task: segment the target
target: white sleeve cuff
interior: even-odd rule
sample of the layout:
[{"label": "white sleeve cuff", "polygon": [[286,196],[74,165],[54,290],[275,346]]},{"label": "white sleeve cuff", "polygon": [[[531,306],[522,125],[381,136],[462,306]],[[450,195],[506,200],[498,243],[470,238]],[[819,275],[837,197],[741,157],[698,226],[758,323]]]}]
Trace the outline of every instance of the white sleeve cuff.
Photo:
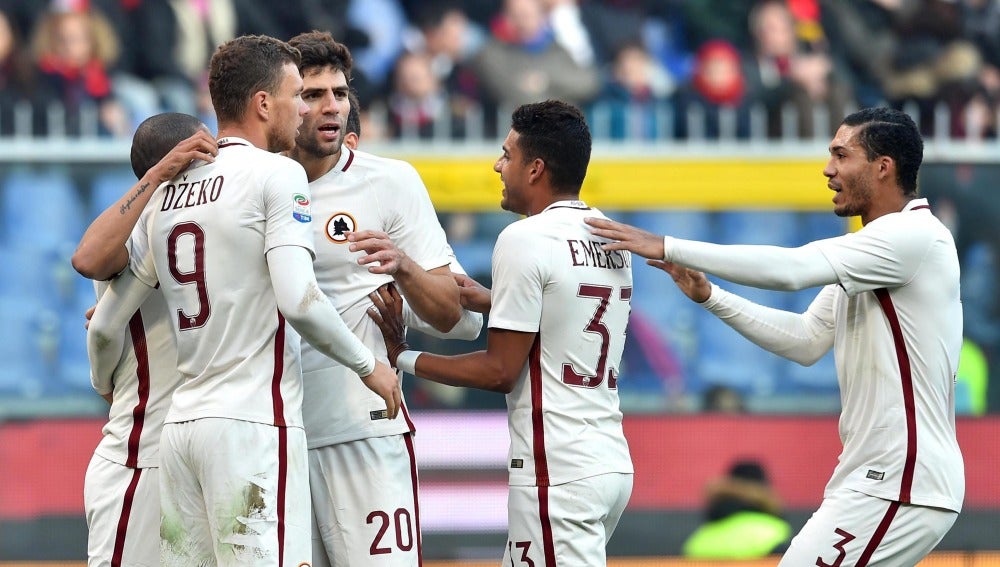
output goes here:
[{"label": "white sleeve cuff", "polygon": [[396,365],[399,370],[415,376],[415,368],[416,360],[423,351],[407,350],[401,353],[397,356]]},{"label": "white sleeve cuff", "polygon": [[668,262],[672,261],[671,258],[672,254],[673,242],[676,238],[669,236],[664,236],[663,241],[663,249],[664,251],[663,260]]}]

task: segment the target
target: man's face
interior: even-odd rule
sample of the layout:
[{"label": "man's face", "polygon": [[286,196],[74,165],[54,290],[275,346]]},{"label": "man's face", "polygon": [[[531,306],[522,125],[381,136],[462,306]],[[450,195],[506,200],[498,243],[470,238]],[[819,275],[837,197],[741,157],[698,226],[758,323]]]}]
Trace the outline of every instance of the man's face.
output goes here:
[{"label": "man's face", "polygon": [[292,63],[286,63],[283,68],[283,77],[279,87],[274,95],[270,96],[272,107],[272,118],[267,135],[268,150],[272,152],[281,152],[293,149],[298,130],[303,120],[303,116],[310,110],[303,102],[301,95],[303,82],[296,65]]},{"label": "man's face", "polygon": [[327,66],[322,68],[307,70],[303,78],[303,90],[302,99],[308,107],[309,111],[296,139],[296,144],[299,150],[318,158],[339,155],[344,140],[345,124],[350,111],[349,88],[344,72]]},{"label": "man's face", "polygon": [[519,144],[519,134],[511,128],[503,144],[501,156],[495,162],[494,169],[500,176],[503,186],[502,197],[500,205],[504,210],[520,214],[528,214],[529,210],[528,195],[529,188],[527,179],[529,169],[531,164],[523,164],[523,157]]},{"label": "man's face", "polygon": [[873,182],[879,166],[879,160],[869,162],[863,148],[856,141],[857,127],[841,125],[830,144],[830,158],[823,172],[828,179],[828,187],[836,191],[833,200],[835,214],[842,217],[861,216],[865,219],[866,213],[872,209],[875,189]]}]

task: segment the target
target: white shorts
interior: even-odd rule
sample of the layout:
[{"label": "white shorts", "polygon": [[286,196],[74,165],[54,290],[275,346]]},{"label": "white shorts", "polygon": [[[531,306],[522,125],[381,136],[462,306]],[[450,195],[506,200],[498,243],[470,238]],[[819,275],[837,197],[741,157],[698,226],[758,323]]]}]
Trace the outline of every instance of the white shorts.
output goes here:
[{"label": "white shorts", "polygon": [[510,486],[508,500],[508,539],[504,553],[502,565],[525,565],[606,566],[606,547],[629,500],[633,484],[633,475],[622,473],[604,474],[550,487]]},{"label": "white shorts", "polygon": [[159,525],[160,521],[158,468],[133,469],[106,459],[95,454],[90,461],[85,475],[84,500],[88,534],[88,567],[108,567],[113,564],[143,567],[156,567],[159,563]]},{"label": "white shorts", "polygon": [[807,565],[873,567],[903,567],[915,565],[937,545],[958,518],[956,512],[938,508],[908,505],[873,497],[850,489],[840,489],[824,499],[821,505],[791,542],[779,565],[786,567]]},{"label": "white shorts", "polygon": [[310,514],[305,433],[302,428],[280,427],[232,419],[207,418],[181,423],[168,423],[163,426],[160,449],[161,471],[161,566],[213,565],[224,566],[297,566],[310,564]]},{"label": "white shorts", "polygon": [[342,567],[362,565],[369,567],[414,567],[421,564],[421,545],[419,516],[417,471],[411,433],[358,440],[309,450],[309,474],[313,505],[313,567]]}]

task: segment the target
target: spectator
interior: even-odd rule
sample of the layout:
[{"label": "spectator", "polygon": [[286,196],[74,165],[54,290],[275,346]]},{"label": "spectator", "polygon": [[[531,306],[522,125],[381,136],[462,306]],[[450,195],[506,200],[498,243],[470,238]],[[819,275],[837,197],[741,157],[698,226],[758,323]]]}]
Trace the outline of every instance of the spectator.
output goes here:
[{"label": "spectator", "polygon": [[596,67],[579,65],[565,49],[556,43],[541,0],[505,0],[502,11],[494,20],[491,27],[492,36],[477,56],[474,65],[478,77],[489,100],[503,108],[548,99],[559,99],[576,103],[588,102],[599,93],[600,78]]},{"label": "spectator", "polygon": [[397,60],[393,76],[393,88],[388,98],[388,105],[391,133],[393,138],[429,138],[433,137],[454,138],[464,138],[464,117],[459,111],[451,106],[448,95],[433,72],[431,59],[428,55],[421,53],[405,53]]},{"label": "spectator", "polygon": [[718,384],[714,384],[704,391],[702,402],[702,410],[705,412],[728,413],[745,413],[746,409],[743,397],[740,392],[728,386]]},{"label": "spectator", "polygon": [[[752,53],[745,74],[750,90],[755,98],[762,101],[767,110],[767,129],[769,137],[776,138],[788,134],[783,122],[787,108],[794,109],[798,118],[797,136],[812,137],[823,131],[831,132],[835,130],[853,97],[850,87],[836,67],[831,54],[813,44],[807,49],[797,36],[795,19],[785,0],[761,0],[752,9],[748,20],[752,43]],[[825,109],[828,120],[826,124],[815,124],[814,108]]]},{"label": "spectator", "polygon": [[347,17],[348,26],[361,32],[368,38],[364,45],[350,46],[357,67],[371,83],[376,92],[384,93],[388,90],[390,77],[394,62],[403,50],[403,36],[407,24],[404,12],[398,0],[348,0]]},{"label": "spectator", "polygon": [[470,62],[482,47],[485,37],[481,28],[469,20],[458,0],[430,0],[420,4],[413,17],[413,26],[407,31],[404,43],[408,51],[426,53],[430,58],[432,71],[448,93],[455,113],[463,116],[475,108],[482,109],[480,89],[475,73],[470,69]]},{"label": "spectator", "polygon": [[656,139],[664,134],[662,124],[668,107],[667,102],[674,89],[674,81],[668,73],[651,55],[639,41],[632,41],[621,46],[615,55],[609,79],[595,108],[593,121],[596,132],[601,132],[602,122],[607,121],[607,129],[612,139]]},{"label": "spectator", "polygon": [[587,66],[594,65],[602,67],[610,64],[618,51],[627,43],[635,42],[642,34],[642,15],[638,6],[618,1],[613,2],[586,0],[543,0],[557,42],[569,52],[579,64]]},{"label": "spectator", "polygon": [[[117,59],[119,44],[107,20],[97,12],[60,11],[52,10],[43,15],[34,34],[32,44],[40,80],[40,87],[47,91],[43,99],[60,102],[65,110],[65,133],[72,136],[96,133],[103,135],[124,136],[130,133],[131,129],[127,115],[113,94],[108,68]],[[96,124],[88,124],[90,107],[96,110]],[[51,123],[49,133],[53,133]]]},{"label": "spectator", "polygon": [[745,138],[750,135],[750,109],[751,101],[747,98],[746,83],[743,73],[741,55],[733,45],[723,40],[712,40],[702,45],[695,54],[692,76],[689,82],[681,86],[675,96],[675,135],[681,139],[704,137],[716,140],[719,136]]},{"label": "spectator", "polygon": [[21,126],[17,122],[17,108],[22,101],[26,103],[34,94],[35,73],[27,53],[22,50],[22,43],[17,30],[7,13],[0,9],[0,135],[8,136],[14,133],[28,133],[41,131],[42,114],[29,106],[29,123]]},{"label": "spectator", "polygon": [[781,517],[781,501],[771,488],[763,465],[755,460],[742,460],[733,463],[725,476],[709,483],[706,487],[705,522],[685,540],[683,547],[683,556],[694,559],[744,560],[764,557],[782,551],[788,544],[791,534],[791,528],[788,522]]}]

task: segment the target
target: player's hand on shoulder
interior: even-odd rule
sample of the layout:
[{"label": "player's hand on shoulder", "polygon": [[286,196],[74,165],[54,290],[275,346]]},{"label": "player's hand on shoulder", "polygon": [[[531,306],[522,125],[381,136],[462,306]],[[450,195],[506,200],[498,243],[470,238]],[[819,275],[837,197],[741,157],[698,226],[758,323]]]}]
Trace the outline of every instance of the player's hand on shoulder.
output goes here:
[{"label": "player's hand on shoulder", "polygon": [[218,153],[218,144],[214,137],[203,129],[199,129],[195,134],[181,141],[149,171],[149,175],[154,175],[153,180],[158,184],[168,181],[189,167],[193,161],[199,160],[210,163],[214,161],[215,157]]},{"label": "player's hand on shoulder", "polygon": [[452,274],[459,287],[461,304],[464,309],[480,313],[488,313],[491,307],[491,290],[465,274],[457,273]]},{"label": "player's hand on shoulder", "polygon": [[387,233],[382,231],[364,230],[347,234],[351,252],[362,251],[367,254],[358,260],[359,265],[369,265],[368,269],[372,273],[394,275],[399,271],[406,259],[406,255],[392,242]]},{"label": "player's hand on shoulder", "polygon": [[376,362],[374,371],[370,374],[362,378],[363,383],[370,389],[386,401],[387,417],[390,419],[396,419],[400,408],[402,399],[398,376],[390,367],[380,362]]},{"label": "player's hand on shoulder", "polygon": [[380,329],[386,346],[390,365],[396,367],[396,359],[401,352],[409,348],[405,341],[405,328],[402,311],[403,300],[395,285],[390,282],[379,287],[375,292],[370,293],[369,297],[373,303],[373,307],[369,309],[368,314]]},{"label": "player's hand on shoulder", "polygon": [[627,250],[646,258],[659,260],[664,258],[664,246],[663,237],[646,231],[630,225],[604,218],[594,217],[589,217],[583,220],[591,227],[591,234],[614,241],[603,245],[603,250]]}]

